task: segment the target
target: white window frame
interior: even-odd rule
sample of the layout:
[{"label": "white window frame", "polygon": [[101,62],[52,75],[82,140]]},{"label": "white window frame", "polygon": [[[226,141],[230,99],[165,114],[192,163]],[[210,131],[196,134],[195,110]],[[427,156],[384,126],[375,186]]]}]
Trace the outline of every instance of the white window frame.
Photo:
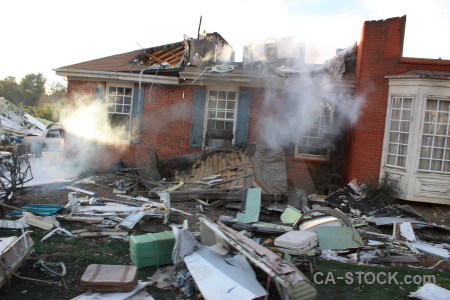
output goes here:
[{"label": "white window frame", "polygon": [[[410,148],[409,144],[410,144],[412,125],[412,120],[414,112],[413,107],[414,109],[415,100],[414,96],[396,95],[391,95],[389,99],[388,108],[388,112],[386,116],[387,121],[385,134],[389,134],[388,135],[385,147],[386,154],[384,160],[385,165],[393,168],[406,169],[408,162],[408,151]],[[400,109],[393,107],[393,102],[398,99],[402,99],[402,103]],[[403,109],[405,106],[403,101],[407,99],[410,100],[410,107]],[[399,147],[407,147],[404,155],[399,154]],[[407,138],[406,142],[401,143],[400,138],[403,133],[403,135],[407,134]],[[400,114],[397,119],[396,115],[394,120],[393,115],[394,110],[398,110]],[[390,146],[397,146],[396,153],[390,152]],[[401,157],[405,160],[403,165],[398,165],[399,157]],[[395,156],[395,164],[391,164],[389,160],[391,156]],[[392,128],[391,126],[394,122],[398,122],[398,128]],[[394,139],[392,134],[397,134],[398,138],[396,142],[392,140]],[[409,120],[404,119],[405,115],[409,113]],[[407,124],[408,128],[405,132],[405,124]]]},{"label": "white window frame", "polygon": [[[130,141],[131,137],[132,115],[134,86],[133,85],[118,83],[109,83],[106,87],[106,93],[105,101],[107,117],[109,121],[110,115],[128,115],[128,125],[127,136],[125,140]],[[117,95],[117,89],[121,88],[126,89],[130,89],[132,94],[128,95],[124,94],[118,96],[123,96],[123,103],[121,104],[115,103],[116,110],[121,110],[121,112],[110,112],[110,103],[110,97],[113,95],[109,93],[111,88],[116,88],[116,97]],[[130,102],[129,104],[126,104],[124,100],[129,98]],[[129,112],[124,112],[126,106],[129,108]],[[122,106],[122,108],[119,107]]]},{"label": "white window frame", "polygon": [[[210,106],[209,99],[210,101],[210,93],[215,91],[220,92],[235,92],[235,102],[234,113],[232,133],[233,135],[232,144],[234,144],[237,119],[238,110],[239,94],[239,88],[232,86],[209,86],[206,91],[205,108],[204,113],[203,136],[202,141],[203,139],[203,147],[207,146],[206,145],[206,137],[208,129],[209,112]],[[224,121],[228,120],[226,118],[217,118]],[[226,113],[228,109],[219,109]]]},{"label": "white window frame", "polygon": [[[320,122],[321,122],[323,116],[315,114],[316,118],[318,117],[319,117],[319,124],[313,124],[310,128],[307,129],[306,135],[300,137],[300,140],[307,138],[308,140],[320,138],[320,130],[325,130],[328,128],[321,126]],[[295,144],[295,156],[300,157],[317,159],[321,160],[325,160],[329,159],[330,153],[330,146],[326,147],[326,154],[322,155],[312,154],[300,152],[301,142],[301,141]],[[329,124],[329,129],[331,129],[333,125],[334,120],[334,116],[335,104],[333,100],[330,100],[326,97],[322,97],[322,101],[316,103],[318,107],[315,108],[315,113],[319,106],[323,104],[328,104],[332,107],[330,109]],[[311,131],[315,128],[319,131],[319,137],[310,137]],[[332,136],[330,136],[321,139],[325,139],[328,141],[328,145],[331,141]],[[317,149],[325,149],[321,148],[317,147]],[[314,123],[317,123],[315,118]],[[319,125],[319,126],[315,126],[315,125]]]},{"label": "white window frame", "polygon": [[[389,85],[389,90],[387,100],[386,117],[380,174],[380,178],[386,175],[390,178],[398,182],[401,192],[398,196],[400,199],[432,203],[450,204],[450,172],[442,172],[431,170],[424,170],[419,166],[423,141],[423,134],[426,121],[426,111],[427,99],[435,99],[450,100],[450,80],[438,76],[422,77],[420,75],[412,76],[409,74],[393,75],[387,76]],[[387,149],[389,137],[390,101],[392,97],[413,97],[412,110],[412,114],[408,144],[408,148],[405,168],[401,168],[386,164],[387,158]]]},{"label": "white window frame", "polygon": [[[421,124],[420,129],[420,139],[418,159],[417,170],[418,172],[435,173],[450,175],[450,170],[447,171],[443,170],[444,166],[444,163],[450,163],[450,158],[445,160],[447,153],[450,153],[450,111],[443,111],[439,110],[439,105],[440,101],[450,102],[450,97],[446,97],[426,96],[424,99],[424,108],[422,112]],[[443,114],[447,114],[447,124],[440,122],[429,122],[426,118],[427,112],[433,112],[428,109],[428,100],[433,101],[438,101],[438,108],[434,112]],[[445,126],[444,133],[438,134],[436,132],[433,134],[425,132],[425,128],[427,124],[434,125],[441,125]],[[429,158],[425,157],[422,157],[422,150],[424,147],[424,140],[425,136],[432,136],[432,144],[428,147],[431,151]],[[440,170],[431,170],[431,164],[433,160],[442,162]],[[433,159],[434,150],[438,150],[436,149],[441,149],[443,153],[441,159]],[[439,147],[435,145],[436,137],[440,137],[444,139],[444,145]],[[421,161],[422,159],[430,161],[428,169],[421,168]]]}]

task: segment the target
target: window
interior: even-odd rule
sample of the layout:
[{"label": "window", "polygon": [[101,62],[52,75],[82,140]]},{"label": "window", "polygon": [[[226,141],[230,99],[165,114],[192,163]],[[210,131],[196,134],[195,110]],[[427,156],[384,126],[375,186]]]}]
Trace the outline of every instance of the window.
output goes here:
[{"label": "window", "polygon": [[52,129],[48,131],[46,135],[47,138],[64,138],[64,134],[63,130],[59,129]]},{"label": "window", "polygon": [[130,130],[130,124],[132,108],[132,96],[133,88],[131,87],[110,86],[108,90],[107,99],[107,105],[108,115],[110,123],[113,128],[118,127],[122,129],[129,134]]},{"label": "window", "polygon": [[332,123],[333,107],[332,103],[326,101],[322,101],[318,103],[314,110],[314,120],[313,124],[300,138],[300,142],[297,148],[297,154],[302,155],[307,155],[314,156],[323,157],[328,155],[331,136],[330,135],[331,125]]},{"label": "window", "polygon": [[419,170],[437,172],[450,173],[450,121],[449,117],[450,111],[450,100],[436,99],[427,99],[426,104],[425,112],[422,135],[422,140],[420,149]]},{"label": "window", "polygon": [[206,146],[217,147],[223,146],[231,144],[233,138],[237,104],[237,91],[211,90],[208,92],[207,105],[207,110],[206,133],[205,142]]},{"label": "window", "polygon": [[406,167],[406,161],[410,127],[412,111],[412,98],[408,97],[392,97],[391,102],[389,126],[388,139],[388,146],[386,159],[386,164],[391,166],[402,167]]}]

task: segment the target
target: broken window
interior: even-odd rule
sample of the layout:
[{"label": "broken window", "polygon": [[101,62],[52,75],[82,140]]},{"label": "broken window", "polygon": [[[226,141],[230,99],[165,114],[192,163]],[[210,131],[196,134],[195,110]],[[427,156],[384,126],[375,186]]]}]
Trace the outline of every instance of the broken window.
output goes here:
[{"label": "broken window", "polygon": [[419,170],[425,171],[429,171],[446,173],[450,173],[450,120],[449,116],[450,112],[450,100],[428,98],[426,102],[425,114],[424,118],[422,134],[422,140],[420,149]]},{"label": "broken window", "polygon": [[205,144],[206,146],[217,147],[228,145],[232,143],[234,131],[237,103],[237,92],[233,90],[232,91],[226,90],[209,90],[207,101],[207,112]]},{"label": "broken window", "polygon": [[330,131],[331,131],[333,108],[333,103],[323,100],[317,104],[314,110],[314,121],[311,127],[301,135],[299,144],[297,146],[296,155],[304,155],[322,157],[328,156],[331,139]]},{"label": "broken window", "polygon": [[132,107],[132,101],[133,89],[132,87],[116,86],[109,86],[107,97],[107,108],[110,125],[114,128],[121,128],[129,135],[125,138],[129,139],[130,128]]},{"label": "broken window", "polygon": [[413,99],[410,97],[392,97],[391,102],[389,126],[389,132],[386,161],[387,165],[405,168],[406,163],[408,144],[412,111],[412,103]]}]

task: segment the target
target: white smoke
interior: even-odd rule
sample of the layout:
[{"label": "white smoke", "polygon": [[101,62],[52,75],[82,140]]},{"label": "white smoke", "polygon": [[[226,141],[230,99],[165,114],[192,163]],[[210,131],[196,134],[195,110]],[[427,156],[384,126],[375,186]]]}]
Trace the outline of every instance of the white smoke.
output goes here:
[{"label": "white smoke", "polygon": [[65,135],[61,147],[60,151],[50,152],[43,152],[41,158],[32,158],[31,163],[32,173],[34,178],[31,184],[37,184],[37,182],[51,182],[72,179],[84,171],[91,169],[103,168],[108,167],[111,162],[119,161],[121,155],[127,148],[129,144],[128,140],[129,130],[124,126],[112,126],[109,120],[105,104],[85,95],[75,95],[61,114],[61,124],[65,131]]},{"label": "white smoke", "polygon": [[356,123],[360,115],[360,111],[365,99],[361,97],[356,97],[353,89],[344,88],[344,81],[323,71],[319,72],[303,69],[301,74],[291,79],[291,83],[283,89],[278,90],[272,89],[265,93],[265,96],[262,111],[266,113],[260,120],[258,125],[259,131],[259,135],[271,148],[276,149],[288,146],[293,143],[298,144],[302,136],[306,136],[317,120],[316,115],[316,109],[330,109],[332,121],[326,133],[329,139],[329,143],[324,147],[333,148],[335,139],[340,136],[350,127]]}]

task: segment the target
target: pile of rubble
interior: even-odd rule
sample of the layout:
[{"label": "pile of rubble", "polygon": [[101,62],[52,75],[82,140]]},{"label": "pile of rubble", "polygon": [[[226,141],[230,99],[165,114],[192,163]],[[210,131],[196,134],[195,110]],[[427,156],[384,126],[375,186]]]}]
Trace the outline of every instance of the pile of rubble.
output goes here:
[{"label": "pile of rubble", "polygon": [[[250,143],[245,149],[232,147],[215,149],[176,157],[162,162],[165,171],[161,177],[132,175],[132,169],[120,168],[122,176],[92,176],[65,186],[61,190],[67,191],[67,205],[33,204],[10,212],[18,221],[5,220],[1,222],[16,222],[10,228],[35,226],[48,231],[41,243],[57,233],[79,238],[106,237],[130,241],[130,260],[136,268],[156,266],[161,268],[147,281],[138,281],[132,276],[130,283],[120,292],[100,286],[94,277],[82,275],[81,282],[88,292],[74,299],[98,299],[99,295],[116,299],[131,299],[131,295],[147,296],[146,287],[152,285],[162,288],[176,289],[186,297],[200,295],[205,299],[253,299],[269,295],[269,286],[275,286],[281,299],[316,299],[318,293],[315,285],[302,272],[317,272],[315,260],[319,258],[350,263],[374,265],[393,264],[418,264],[425,255],[441,259],[431,268],[437,268],[441,262],[448,262],[450,245],[444,241],[450,232],[449,228],[431,223],[408,205],[396,205],[375,209],[365,205],[362,185],[355,180],[329,196],[306,195],[303,191],[287,186],[284,153],[270,151],[261,143]],[[134,236],[133,227],[150,219],[160,220],[161,224],[170,225],[171,230]],[[116,197],[103,197],[84,188],[90,184],[109,186]],[[86,229],[71,231],[63,228],[60,222],[80,222],[86,224]],[[427,230],[439,232],[444,242],[438,238],[427,242],[417,237]],[[26,243],[22,257],[26,256],[33,244],[25,231],[22,244]],[[214,219],[208,218],[205,213],[220,209],[223,214]],[[190,209],[182,209],[181,203],[195,203]],[[265,222],[268,214],[272,217],[269,222]],[[10,269],[0,269],[7,275]]]}]

